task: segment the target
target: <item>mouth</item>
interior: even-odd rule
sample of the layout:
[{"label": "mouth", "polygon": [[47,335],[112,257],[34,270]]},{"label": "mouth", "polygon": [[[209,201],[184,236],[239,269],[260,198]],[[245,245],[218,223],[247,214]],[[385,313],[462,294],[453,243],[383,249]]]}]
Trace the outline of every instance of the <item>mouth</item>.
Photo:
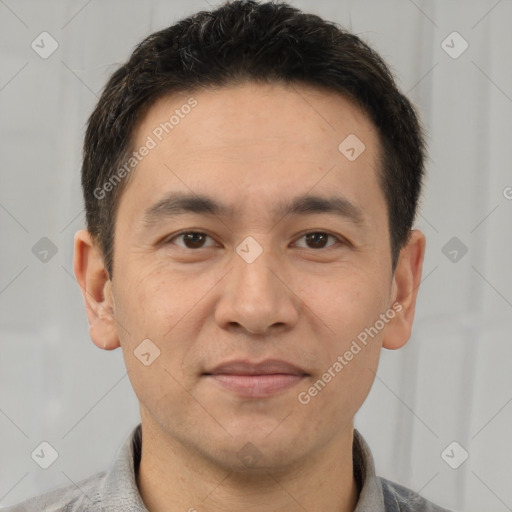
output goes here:
[{"label": "mouth", "polygon": [[235,360],[224,363],[201,375],[224,389],[246,398],[260,398],[270,396],[288,389],[296,385],[309,375],[306,371],[288,362],[275,359],[270,359],[257,363],[242,360]]}]

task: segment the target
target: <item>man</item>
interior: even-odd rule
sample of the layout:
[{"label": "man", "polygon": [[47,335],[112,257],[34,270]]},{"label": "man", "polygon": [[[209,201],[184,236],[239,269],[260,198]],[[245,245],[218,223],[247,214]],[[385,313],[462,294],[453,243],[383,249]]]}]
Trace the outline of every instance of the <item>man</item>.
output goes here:
[{"label": "man", "polygon": [[289,5],[236,1],[209,12],[201,12],[147,38],[136,49],[128,62],[112,75],[89,121],[85,139],[82,178],[88,228],[75,234],[75,272],[83,292],[93,343],[107,351],[121,347],[130,380],[140,402],[141,424],[133,430],[110,469],[74,485],[49,492],[9,509],[76,511],[273,511],[290,512],[443,511],[412,491],[376,476],[370,449],[352,422],[373,384],[381,348],[400,349],[410,338],[425,248],[424,234],[412,228],[424,170],[425,139],[413,107],[398,90],[383,60],[359,38],[318,17],[303,13]]}]

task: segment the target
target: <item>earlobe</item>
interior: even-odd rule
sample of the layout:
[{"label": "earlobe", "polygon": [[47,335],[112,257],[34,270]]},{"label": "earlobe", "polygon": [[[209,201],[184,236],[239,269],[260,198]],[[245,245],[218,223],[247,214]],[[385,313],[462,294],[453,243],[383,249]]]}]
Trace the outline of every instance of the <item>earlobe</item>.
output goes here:
[{"label": "earlobe", "polygon": [[421,280],[422,268],[425,251],[425,237],[420,230],[411,230],[407,244],[402,248],[393,278],[391,298],[393,303],[389,305],[396,311],[396,315],[386,327],[384,332],[383,347],[392,350],[400,348],[406,344],[411,335],[417,296]]},{"label": "earlobe", "polygon": [[74,238],[74,272],[83,294],[90,328],[90,336],[93,342],[99,347],[106,350],[111,350],[119,347],[120,343],[117,330],[111,284],[100,253],[89,232],[85,229],[77,232]]}]

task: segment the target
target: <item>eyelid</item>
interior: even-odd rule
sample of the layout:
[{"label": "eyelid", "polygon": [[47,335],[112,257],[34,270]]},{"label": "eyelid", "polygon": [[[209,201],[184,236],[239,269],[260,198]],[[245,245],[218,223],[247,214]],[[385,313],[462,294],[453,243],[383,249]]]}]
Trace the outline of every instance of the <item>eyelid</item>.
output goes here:
[{"label": "eyelid", "polygon": [[[206,231],[198,229],[186,229],[173,234],[162,239],[161,244],[166,245],[171,244],[174,239],[186,234],[192,233],[197,234],[201,234],[205,235],[213,240],[217,243],[214,237]],[[189,249],[185,247],[177,246],[183,249],[193,250],[197,251],[200,249]],[[201,249],[213,247],[214,246],[210,246],[206,247],[199,248]]]},{"label": "eyelid", "polygon": [[[320,233],[333,237],[336,241],[336,243],[325,248],[317,249],[310,249],[315,252],[326,251],[339,245],[346,245],[351,246],[352,244],[345,238],[340,235],[333,233],[328,230],[318,228],[316,229],[308,229],[297,236],[294,243],[302,238],[307,234]],[[201,234],[205,235],[213,240],[218,244],[213,236],[206,231],[198,229],[186,229],[173,234],[163,239],[161,243],[164,245],[170,244],[172,240],[188,233]],[[201,249],[207,249],[213,247],[213,246],[202,247],[198,249],[190,249],[177,245],[184,250],[197,251]],[[300,247],[300,249],[309,249],[306,247]]]},{"label": "eyelid", "polygon": [[[319,233],[324,234],[333,238],[336,240],[336,243],[325,248],[317,249],[310,249],[315,252],[324,251],[334,248],[340,245],[351,245],[345,238],[340,235],[333,233],[328,230],[322,229],[310,229],[303,232],[298,236],[296,238],[294,243],[295,243],[306,235],[315,233]],[[301,249],[308,249],[310,248],[305,247],[301,247]]]}]

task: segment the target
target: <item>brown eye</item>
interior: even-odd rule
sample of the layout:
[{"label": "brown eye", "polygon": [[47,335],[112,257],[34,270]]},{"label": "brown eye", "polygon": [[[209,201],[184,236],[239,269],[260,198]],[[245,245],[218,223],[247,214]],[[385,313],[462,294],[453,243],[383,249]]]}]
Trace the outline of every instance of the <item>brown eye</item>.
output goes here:
[{"label": "brown eye", "polygon": [[306,240],[307,248],[318,249],[324,249],[336,244],[331,244],[331,246],[326,246],[328,239],[331,238],[340,243],[340,240],[335,236],[325,232],[311,232],[303,235],[301,238],[303,238]]},{"label": "brown eye", "polygon": [[205,247],[204,243],[207,238],[211,238],[207,234],[200,232],[184,232],[179,234],[178,234],[168,240],[167,243],[173,243],[173,240],[178,239],[182,239],[184,245],[176,244],[180,247],[188,249],[199,249]]},{"label": "brown eye", "polygon": [[[176,245],[185,249],[198,249],[210,247],[214,247],[216,244],[214,240],[208,235],[202,232],[189,231],[176,234],[167,240],[166,244],[174,243]],[[327,249],[337,243],[342,243],[341,239],[326,232],[316,231],[304,234],[300,239],[305,239],[306,245],[304,248],[315,249],[313,250]],[[214,245],[204,245],[207,239],[211,239]],[[329,238],[335,241],[327,246]],[[183,243],[176,243],[175,240],[179,240],[181,239]]]}]

